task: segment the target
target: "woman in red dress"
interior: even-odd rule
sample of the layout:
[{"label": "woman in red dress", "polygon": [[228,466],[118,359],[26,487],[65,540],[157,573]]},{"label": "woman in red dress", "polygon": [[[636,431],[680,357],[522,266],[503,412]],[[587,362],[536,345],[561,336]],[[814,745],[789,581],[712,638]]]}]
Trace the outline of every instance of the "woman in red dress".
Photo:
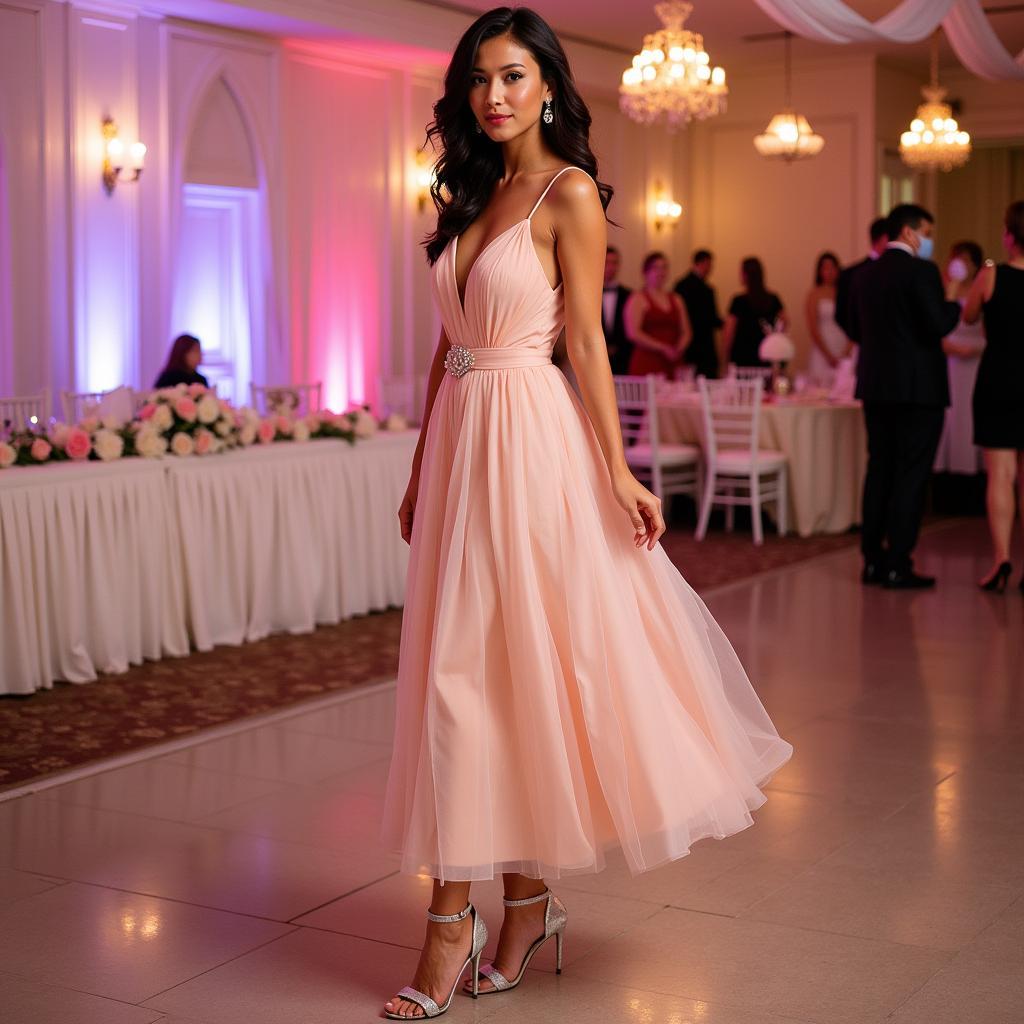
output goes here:
[{"label": "woman in red dress", "polygon": [[633,346],[629,367],[629,375],[663,374],[669,380],[674,379],[684,352],[692,337],[692,332],[685,306],[677,293],[668,290],[668,260],[662,252],[651,252],[643,262],[644,288],[632,294],[626,304],[624,315],[626,333]]}]

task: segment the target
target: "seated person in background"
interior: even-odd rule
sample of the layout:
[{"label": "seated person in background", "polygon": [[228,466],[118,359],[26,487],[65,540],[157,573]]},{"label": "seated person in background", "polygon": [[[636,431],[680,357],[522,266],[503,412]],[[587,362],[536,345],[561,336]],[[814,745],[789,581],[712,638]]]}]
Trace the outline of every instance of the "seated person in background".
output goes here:
[{"label": "seated person in background", "polygon": [[197,383],[209,387],[206,377],[197,371],[202,359],[202,353],[200,341],[192,335],[182,334],[175,339],[166,364],[155,382],[154,388],[174,387],[179,384],[190,384]]},{"label": "seated person in background", "polygon": [[723,336],[723,344],[731,362],[737,366],[769,366],[767,362],[760,359],[758,352],[762,339],[774,330],[778,320],[783,331],[788,328],[788,319],[779,296],[765,288],[762,263],[755,257],[748,257],[741,262],[740,276],[744,291],[734,296],[730,303]]}]

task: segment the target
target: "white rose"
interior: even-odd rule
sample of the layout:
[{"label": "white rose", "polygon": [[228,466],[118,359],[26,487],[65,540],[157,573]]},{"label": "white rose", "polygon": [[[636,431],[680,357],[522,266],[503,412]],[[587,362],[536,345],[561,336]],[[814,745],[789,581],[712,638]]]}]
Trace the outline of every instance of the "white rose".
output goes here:
[{"label": "white rose", "polygon": [[16,453],[14,448],[5,442],[0,442],[0,469],[4,469],[10,467],[14,462],[16,458]]},{"label": "white rose", "polygon": [[241,429],[239,433],[238,439],[240,446],[250,446],[255,443],[257,429],[255,424],[251,422],[246,422]]},{"label": "white rose", "polygon": [[117,417],[113,415],[108,415],[102,419],[102,428],[109,431],[119,431],[123,425],[121,420]]},{"label": "white rose", "polygon": [[136,436],[135,443],[136,450],[143,458],[157,458],[165,454],[167,447],[166,439],[155,430],[147,426],[140,430]]},{"label": "white rose", "polygon": [[197,416],[200,423],[207,424],[212,424],[220,417],[220,405],[216,397],[211,394],[207,394],[199,400],[197,407]]},{"label": "white rose", "polygon": [[220,419],[216,424],[215,428],[216,433],[222,438],[226,437],[231,433],[232,425],[227,419]]},{"label": "white rose", "polygon": [[168,430],[173,424],[173,415],[170,408],[167,404],[161,403],[157,407],[151,421],[156,428],[161,432]]},{"label": "white rose", "polygon": [[188,456],[192,454],[194,449],[194,442],[190,435],[183,431],[179,431],[173,435],[170,446],[172,453],[178,456]]},{"label": "white rose", "polygon": [[375,417],[364,409],[359,409],[354,415],[354,421],[353,423],[355,436],[361,438],[367,438],[372,436],[377,432],[378,426]]},{"label": "white rose", "polygon": [[63,423],[58,423],[53,429],[50,439],[54,447],[64,449],[70,429],[68,425]]},{"label": "white rose", "polygon": [[384,430],[389,431],[401,431],[406,430],[408,426],[407,421],[402,414],[392,412],[386,419],[384,423]]},{"label": "white rose", "polygon": [[104,428],[96,432],[93,439],[93,448],[100,460],[107,461],[119,459],[122,455],[124,447],[123,437],[111,430]]},{"label": "white rose", "polygon": [[295,441],[300,442],[305,442],[309,440],[310,436],[309,428],[305,422],[300,420],[293,425],[292,435]]},{"label": "white rose", "polygon": [[254,425],[259,423],[261,417],[257,410],[252,407],[247,406],[241,408],[239,411],[245,423]]}]

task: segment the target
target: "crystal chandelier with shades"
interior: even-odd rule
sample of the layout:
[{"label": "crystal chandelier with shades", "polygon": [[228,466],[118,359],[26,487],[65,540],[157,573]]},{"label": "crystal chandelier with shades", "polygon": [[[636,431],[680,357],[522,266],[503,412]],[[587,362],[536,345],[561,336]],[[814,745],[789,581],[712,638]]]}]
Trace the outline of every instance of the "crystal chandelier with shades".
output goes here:
[{"label": "crystal chandelier with shades", "polygon": [[958,122],[953,118],[951,106],[945,102],[946,90],[938,86],[938,32],[932,38],[930,85],[921,88],[925,102],[918,106],[915,118],[911,122],[909,130],[902,133],[899,148],[902,160],[911,168],[922,171],[940,170],[947,171],[963,166],[970,157],[972,147],[969,134],[959,128]]},{"label": "crystal chandelier with shades", "polygon": [[813,157],[821,152],[825,144],[824,138],[814,132],[805,116],[796,112],[791,105],[791,33],[787,31],[784,35],[785,41],[785,80],[784,109],[773,116],[765,130],[754,138],[754,146],[761,156],[789,161]]},{"label": "crystal chandelier with shades", "polygon": [[701,35],[684,29],[683,25],[693,8],[693,4],[680,0],[664,0],[654,6],[664,28],[645,36],[642,51],[633,57],[631,66],[624,71],[619,89],[621,111],[639,124],[650,125],[662,119],[671,131],[693,120],[701,120],[725,111],[727,92],[724,68],[712,66]]}]

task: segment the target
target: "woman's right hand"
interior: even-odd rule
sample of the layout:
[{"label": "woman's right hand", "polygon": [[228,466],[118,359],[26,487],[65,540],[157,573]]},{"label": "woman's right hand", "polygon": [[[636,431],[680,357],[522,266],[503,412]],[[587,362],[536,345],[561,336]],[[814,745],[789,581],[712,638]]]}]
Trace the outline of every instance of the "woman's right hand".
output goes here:
[{"label": "woman's right hand", "polygon": [[407,544],[411,544],[411,539],[413,524],[414,511],[418,493],[418,477],[412,477],[409,482],[398,513],[402,538]]}]

